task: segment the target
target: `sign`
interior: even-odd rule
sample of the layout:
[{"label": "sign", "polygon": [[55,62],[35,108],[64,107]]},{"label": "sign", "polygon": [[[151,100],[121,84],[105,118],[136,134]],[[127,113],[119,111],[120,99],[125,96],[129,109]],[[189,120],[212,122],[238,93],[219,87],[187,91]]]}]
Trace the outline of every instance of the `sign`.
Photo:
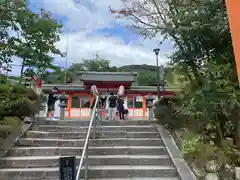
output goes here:
[{"label": "sign", "polygon": [[239,83],[240,81],[240,50],[239,52],[240,46],[240,33],[239,35],[240,29],[239,17],[240,1],[238,0],[225,0],[228,14],[228,17],[230,28],[232,39],[232,43],[234,51],[235,59],[236,66],[238,75]]},{"label": "sign", "polygon": [[63,157],[59,158],[59,176],[60,180],[76,180],[76,157],[74,156],[72,157]]}]

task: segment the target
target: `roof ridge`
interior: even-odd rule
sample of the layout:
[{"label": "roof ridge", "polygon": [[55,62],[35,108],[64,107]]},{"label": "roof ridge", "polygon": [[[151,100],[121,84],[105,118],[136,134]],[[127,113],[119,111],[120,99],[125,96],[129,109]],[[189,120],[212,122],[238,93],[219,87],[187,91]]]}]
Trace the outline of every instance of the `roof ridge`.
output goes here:
[{"label": "roof ridge", "polygon": [[102,75],[100,74],[105,75],[110,75],[108,74],[115,75],[128,75],[137,76],[138,74],[138,72],[104,72],[90,71],[80,71],[79,74],[86,75]]}]

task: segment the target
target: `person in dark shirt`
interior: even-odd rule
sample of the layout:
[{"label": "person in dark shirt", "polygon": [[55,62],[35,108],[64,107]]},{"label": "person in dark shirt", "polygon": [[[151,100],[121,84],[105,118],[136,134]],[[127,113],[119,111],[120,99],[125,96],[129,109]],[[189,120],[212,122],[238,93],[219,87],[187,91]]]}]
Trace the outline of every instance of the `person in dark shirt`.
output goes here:
[{"label": "person in dark shirt", "polygon": [[118,106],[119,116],[122,121],[124,118],[124,101],[122,97],[123,96],[119,96],[118,102]]},{"label": "person in dark shirt", "polygon": [[116,112],[117,102],[117,97],[113,95],[115,94],[112,92],[110,94],[109,100],[108,98],[109,104],[109,119],[111,120],[115,120],[116,116]]},{"label": "person in dark shirt", "polygon": [[54,94],[59,90],[55,87],[51,90],[53,91],[49,93],[47,105],[48,110],[47,113],[47,117],[53,118],[55,109],[55,103],[57,100],[58,99],[56,95]]}]

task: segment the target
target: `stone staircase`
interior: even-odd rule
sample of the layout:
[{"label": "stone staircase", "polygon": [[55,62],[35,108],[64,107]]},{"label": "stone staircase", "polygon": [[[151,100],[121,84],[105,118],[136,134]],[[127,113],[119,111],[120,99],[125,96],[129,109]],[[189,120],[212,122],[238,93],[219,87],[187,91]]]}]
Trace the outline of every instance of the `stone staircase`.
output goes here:
[{"label": "stone staircase", "polygon": [[[154,123],[150,121],[101,121],[100,125],[97,129],[96,140],[91,139],[89,146],[89,169],[88,173],[89,179],[101,180],[106,180],[110,179],[117,180],[128,180],[132,179],[141,180],[179,180],[177,170],[173,163]],[[64,121],[42,121],[38,124],[34,124],[26,133],[23,137],[19,138],[15,144],[0,161],[0,180],[55,180],[59,179],[58,164],[58,158],[62,156],[69,156],[76,155],[78,166],[85,139],[89,121],[66,120]],[[84,178],[84,170],[81,174]]]}]

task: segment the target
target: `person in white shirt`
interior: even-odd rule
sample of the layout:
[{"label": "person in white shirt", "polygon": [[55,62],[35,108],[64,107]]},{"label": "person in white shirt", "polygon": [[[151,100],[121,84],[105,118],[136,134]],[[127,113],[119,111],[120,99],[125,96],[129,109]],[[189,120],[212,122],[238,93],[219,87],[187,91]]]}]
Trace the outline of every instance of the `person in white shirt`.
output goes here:
[{"label": "person in white shirt", "polygon": [[109,119],[111,120],[115,120],[116,118],[117,103],[117,97],[113,94],[115,93],[111,92],[110,95],[108,102],[109,102]]},{"label": "person in white shirt", "polygon": [[108,120],[109,118],[109,97],[110,97],[108,93],[106,99],[106,100],[105,104],[106,102],[105,107],[105,119]]},{"label": "person in white shirt", "polygon": [[123,103],[124,109],[125,119],[127,119],[129,114],[128,107],[128,100],[126,95],[124,99],[124,105]]}]

